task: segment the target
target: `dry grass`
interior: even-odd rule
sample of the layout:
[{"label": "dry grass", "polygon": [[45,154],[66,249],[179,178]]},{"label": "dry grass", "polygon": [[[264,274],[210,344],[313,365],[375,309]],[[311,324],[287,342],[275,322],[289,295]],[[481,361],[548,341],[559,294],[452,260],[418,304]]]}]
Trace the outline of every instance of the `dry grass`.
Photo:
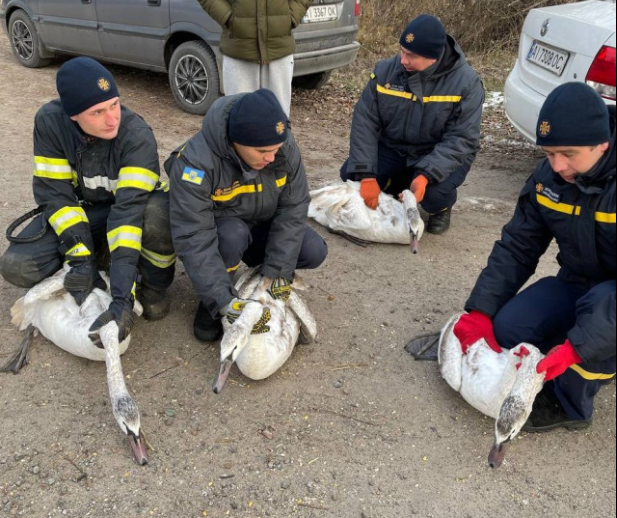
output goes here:
[{"label": "dry grass", "polygon": [[421,13],[428,13],[438,17],[451,35],[455,37],[466,52],[483,53],[498,50],[512,50],[516,47],[524,19],[528,11],[533,8],[567,3],[572,0],[391,0],[363,0],[359,39],[368,51],[380,54],[397,48],[399,36],[409,21]]}]

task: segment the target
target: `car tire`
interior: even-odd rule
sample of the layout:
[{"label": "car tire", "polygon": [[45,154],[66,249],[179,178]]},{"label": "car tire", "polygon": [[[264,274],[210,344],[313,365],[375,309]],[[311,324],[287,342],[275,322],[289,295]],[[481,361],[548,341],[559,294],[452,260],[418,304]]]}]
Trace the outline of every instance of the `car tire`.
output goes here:
[{"label": "car tire", "polygon": [[168,75],[171,90],[176,101],[183,110],[191,114],[204,115],[212,104],[220,95],[220,81],[216,59],[214,54],[207,44],[202,41],[196,40],[183,43],[174,50],[170,59]]},{"label": "car tire", "polygon": [[23,10],[18,10],[12,14],[8,22],[8,31],[11,47],[15,56],[22,65],[29,68],[40,68],[48,65],[51,60],[41,56],[40,47],[40,39],[38,33],[34,24],[28,15]]},{"label": "car tire", "polygon": [[327,71],[321,72],[302,76],[294,77],[293,82],[293,86],[299,88],[309,90],[316,90],[320,88],[326,84],[329,80],[332,74],[332,69]]}]

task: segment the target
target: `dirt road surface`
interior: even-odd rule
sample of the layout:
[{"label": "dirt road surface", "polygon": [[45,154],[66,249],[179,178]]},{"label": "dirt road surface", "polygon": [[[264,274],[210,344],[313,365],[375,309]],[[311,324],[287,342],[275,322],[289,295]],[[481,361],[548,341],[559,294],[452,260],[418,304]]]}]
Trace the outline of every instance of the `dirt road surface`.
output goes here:
[{"label": "dirt road surface", "polygon": [[[0,376],[0,515],[29,517],[299,518],[488,517],[615,517],[615,384],[606,387],[598,394],[594,426],[585,432],[560,431],[539,435],[520,434],[512,446],[501,469],[490,470],[486,458],[492,442],[493,422],[471,408],[441,380],[435,363],[414,362],[402,347],[414,335],[436,329],[462,307],[538,155],[510,134],[502,115],[488,111],[485,119],[482,151],[461,191],[451,230],[444,236],[425,235],[415,257],[403,246],[372,246],[361,248],[319,229],[328,242],[330,254],[325,266],[303,276],[313,286],[304,296],[315,313],[320,329],[319,343],[297,347],[289,362],[267,381],[251,382],[234,369],[225,391],[217,397],[209,391],[218,363],[218,347],[197,342],[191,332],[197,298],[181,266],[171,290],[174,304],[171,314],[159,323],[138,322],[123,363],[129,389],[140,407],[144,429],[153,448],[147,467],[137,466],[111,414],[103,365],[71,356],[40,337],[32,343],[31,362],[20,375]],[[41,105],[55,97],[55,65],[33,71],[16,64],[4,33],[0,38],[0,229],[35,206],[31,195],[33,115]],[[346,156],[349,122],[354,100],[338,75],[326,89],[316,93],[295,92],[292,114],[294,131],[301,146],[313,188],[338,179],[339,167]],[[151,123],[159,143],[161,159],[200,128],[201,118],[185,114],[173,102],[164,76],[112,66],[124,103]],[[0,364],[20,342],[20,334],[10,322],[10,306],[24,291],[0,280]],[[538,273],[546,275],[557,271],[553,257],[545,259]],[[490,203],[473,204],[476,198],[489,198]],[[0,240],[0,253],[8,244]]]}]

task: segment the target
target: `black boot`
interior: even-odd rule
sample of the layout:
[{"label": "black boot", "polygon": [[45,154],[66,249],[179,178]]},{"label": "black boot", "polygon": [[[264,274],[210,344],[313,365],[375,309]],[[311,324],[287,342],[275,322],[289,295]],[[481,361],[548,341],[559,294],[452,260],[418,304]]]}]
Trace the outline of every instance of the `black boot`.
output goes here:
[{"label": "black boot", "polygon": [[143,318],[149,321],[154,321],[162,319],[170,312],[171,302],[165,289],[159,290],[143,285],[142,285],[137,292],[137,298],[143,308]]},{"label": "black boot", "polygon": [[449,207],[448,209],[429,216],[428,223],[426,229],[428,233],[435,234],[443,234],[449,229],[450,225],[451,214],[451,210]]},{"label": "black boot", "polygon": [[213,319],[206,307],[200,302],[194,320],[194,334],[197,339],[204,342],[213,342],[219,339],[222,335],[223,330],[222,323],[220,318],[216,319]]},{"label": "black boot", "polygon": [[541,391],[537,396],[533,404],[532,411],[522,430],[528,432],[546,432],[561,427],[571,430],[579,430],[588,428],[592,423],[592,419],[586,420],[576,420],[569,418],[558,401],[553,397]]}]

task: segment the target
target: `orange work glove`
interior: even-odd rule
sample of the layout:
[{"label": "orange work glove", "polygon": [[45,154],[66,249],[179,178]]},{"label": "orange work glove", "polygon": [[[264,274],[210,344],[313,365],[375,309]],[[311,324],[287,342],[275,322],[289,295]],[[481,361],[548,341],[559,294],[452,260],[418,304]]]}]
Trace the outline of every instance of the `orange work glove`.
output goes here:
[{"label": "orange work glove", "polygon": [[417,203],[421,203],[425,195],[426,189],[429,182],[427,178],[422,175],[418,175],[412,182],[410,188],[411,192],[416,196]]},{"label": "orange work glove", "polygon": [[360,193],[367,207],[374,210],[378,207],[378,200],[381,190],[377,181],[375,178],[369,178],[361,180]]}]

